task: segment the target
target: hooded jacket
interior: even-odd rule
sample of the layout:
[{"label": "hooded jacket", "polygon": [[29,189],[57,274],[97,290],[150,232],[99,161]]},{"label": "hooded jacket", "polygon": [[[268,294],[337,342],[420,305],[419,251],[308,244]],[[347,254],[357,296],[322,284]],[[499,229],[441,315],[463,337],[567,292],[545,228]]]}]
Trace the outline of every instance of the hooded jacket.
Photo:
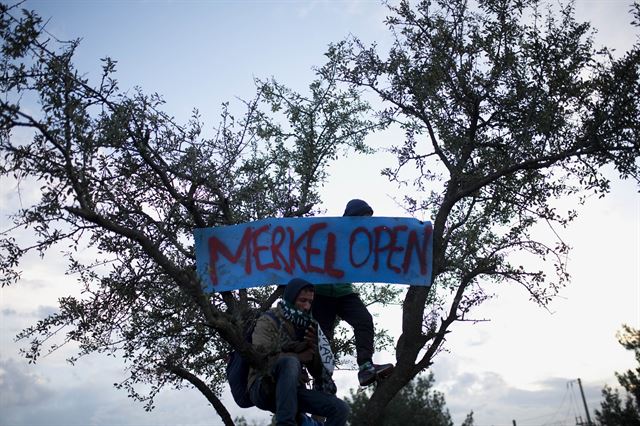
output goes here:
[{"label": "hooded jacket", "polygon": [[[250,368],[248,379],[249,390],[256,378],[261,375],[268,375],[278,358],[282,355],[294,355],[307,349],[306,343],[298,337],[300,333],[291,322],[286,319],[279,307],[275,307],[270,310],[278,319],[279,325],[269,315],[261,315],[256,322],[252,337],[252,343],[258,351],[267,354],[267,361],[264,369],[261,370]],[[310,282],[296,278],[291,280],[286,287],[282,298],[287,302],[293,305],[301,290],[308,287],[314,287]],[[322,373],[322,362],[317,349],[312,361],[304,364],[310,374],[314,377],[319,377]],[[304,375],[301,374],[300,379],[302,384]]]}]

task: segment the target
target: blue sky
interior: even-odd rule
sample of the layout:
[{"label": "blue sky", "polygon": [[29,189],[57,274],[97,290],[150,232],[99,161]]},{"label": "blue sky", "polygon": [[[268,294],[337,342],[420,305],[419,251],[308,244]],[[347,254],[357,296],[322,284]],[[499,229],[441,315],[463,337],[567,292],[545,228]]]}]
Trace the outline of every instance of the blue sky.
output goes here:
[{"label": "blue sky", "polygon": [[297,1],[73,1],[51,0],[47,1],[28,1],[27,5],[52,19],[48,26],[50,32],[63,39],[83,38],[78,57],[85,69],[97,72],[99,67],[98,57],[109,56],[119,61],[118,69],[123,88],[139,85],[149,92],[158,91],[166,98],[169,110],[177,115],[188,114],[193,107],[216,115],[221,101],[231,101],[236,97],[247,99],[254,95],[253,77],[266,78],[274,75],[296,89],[304,89],[313,76],[312,66],[321,64],[328,43],[342,39],[349,34],[371,34],[374,27],[384,30],[382,23],[383,10],[376,1],[301,2]]},{"label": "blue sky", "polygon": [[[640,198],[632,183],[614,181],[610,197],[590,200],[580,211],[580,218],[561,234],[574,248],[568,263],[574,280],[547,311],[536,307],[518,287],[506,286],[476,312],[476,317],[490,322],[456,324],[446,345],[449,351],[439,355],[433,367],[437,388],[443,391],[456,425],[473,409],[477,425],[510,425],[515,418],[519,425],[575,424],[574,415],[585,415],[575,403],[575,379],[581,376],[591,410],[597,408],[603,384],[615,385],[614,373],[633,366],[633,357],[618,345],[614,335],[624,322],[640,328],[640,270]],[[182,121],[197,107],[209,127],[215,125],[222,101],[240,105],[236,98],[249,99],[255,92],[252,79],[274,77],[297,90],[303,90],[313,77],[313,66],[321,65],[327,44],[353,33],[368,42],[389,43],[388,33],[382,21],[387,11],[376,1],[85,1],[28,1],[24,4],[49,19],[48,31],[60,39],[83,38],[75,64],[90,77],[98,75],[101,57],[110,56],[118,61],[118,76],[122,90],[139,86],[146,92],[158,92],[167,100],[166,110]],[[54,253],[42,259],[33,257],[26,260],[24,278],[18,286],[0,290],[0,426],[63,425],[219,425],[215,412],[200,393],[191,389],[162,392],[151,414],[111,386],[125,377],[123,360],[98,355],[90,356],[71,366],[64,361],[73,351],[70,347],[28,366],[18,353],[19,345],[12,341],[17,332],[53,310],[58,297],[78,291],[72,278],[64,275],[65,267]],[[382,154],[372,157],[349,156],[333,164],[323,192],[326,214],[338,216],[347,200],[357,197],[370,201],[379,216],[403,215],[393,199],[398,190],[378,174],[389,157]],[[628,1],[576,1],[577,17],[591,20],[599,30],[596,41],[625,51],[637,36],[627,24]],[[9,226],[5,216],[18,205],[14,186],[1,184],[1,230]],[[339,371],[336,376],[342,396],[357,384],[354,371]],[[257,409],[239,410],[225,393],[225,400],[233,414],[259,421],[266,416]],[[397,333],[397,311],[378,312],[377,323]],[[393,134],[372,135],[370,143],[383,146]],[[393,354],[382,352],[375,361],[393,361]],[[558,208],[573,207],[576,200],[562,200]]]}]

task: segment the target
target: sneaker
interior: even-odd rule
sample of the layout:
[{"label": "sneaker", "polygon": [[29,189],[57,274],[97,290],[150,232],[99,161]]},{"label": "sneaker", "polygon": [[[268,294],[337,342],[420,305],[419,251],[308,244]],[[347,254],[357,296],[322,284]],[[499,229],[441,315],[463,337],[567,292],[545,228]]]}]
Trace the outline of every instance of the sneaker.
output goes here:
[{"label": "sneaker", "polygon": [[393,371],[394,365],[389,363],[390,364],[373,364],[373,366],[376,372],[377,377],[380,378],[385,378],[389,376],[392,372]]},{"label": "sneaker", "polygon": [[369,362],[362,365],[358,373],[358,378],[360,386],[368,386],[375,382],[377,374],[373,364]]}]

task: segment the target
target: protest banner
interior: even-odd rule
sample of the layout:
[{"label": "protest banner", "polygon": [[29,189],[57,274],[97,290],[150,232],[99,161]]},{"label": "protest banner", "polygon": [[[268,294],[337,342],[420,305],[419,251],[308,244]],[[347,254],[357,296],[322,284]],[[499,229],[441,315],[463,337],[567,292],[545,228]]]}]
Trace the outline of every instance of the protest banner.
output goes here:
[{"label": "protest banner", "polygon": [[285,284],[293,277],[302,278],[314,284],[324,284],[348,282],[363,282],[396,283],[427,286],[431,284],[432,262],[432,226],[430,222],[422,222],[412,218],[378,217],[314,217],[310,218],[273,218],[231,226],[195,229],[196,268],[205,290],[218,292],[274,284]]}]

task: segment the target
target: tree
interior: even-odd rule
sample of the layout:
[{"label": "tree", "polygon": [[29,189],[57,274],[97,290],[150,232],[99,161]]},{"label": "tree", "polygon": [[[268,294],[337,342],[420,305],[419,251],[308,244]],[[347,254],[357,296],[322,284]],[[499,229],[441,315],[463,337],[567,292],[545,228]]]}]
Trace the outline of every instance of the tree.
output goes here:
[{"label": "tree", "polygon": [[[638,181],[640,145],[639,44],[616,59],[609,50],[594,47],[589,24],[576,22],[571,2],[556,12],[535,0],[402,1],[389,7],[391,13],[386,22],[396,41],[385,55],[380,54],[376,45],[367,46],[355,37],[330,46],[328,70],[338,68],[338,78],[350,87],[363,88],[380,100],[379,115],[404,132],[404,142],[389,148],[397,155],[397,164],[383,172],[407,191],[403,201],[409,214],[434,218],[432,287],[409,287],[403,302],[402,331],[397,342],[395,373],[376,388],[363,411],[363,424],[380,424],[386,406],[415,376],[429,367],[443,346],[452,323],[472,319],[472,309],[494,295],[498,284],[515,283],[523,287],[533,301],[544,307],[569,279],[565,266],[568,243],[534,234],[535,228],[546,224],[554,234],[556,226],[566,226],[576,215],[575,211],[557,212],[553,200],[573,195],[582,203],[587,194],[607,195],[610,174]],[[640,23],[640,5],[634,4],[635,27]]]},{"label": "tree", "polygon": [[465,418],[465,419],[461,425],[462,426],[473,426],[474,424],[473,411],[471,411]]},{"label": "tree", "polygon": [[[2,234],[0,268],[5,285],[17,282],[19,258],[27,252],[69,243],[70,272],[78,273],[86,290],[83,298],[63,298],[59,312],[22,333],[33,344],[26,354],[35,360],[51,335],[62,328],[68,341],[80,342],[81,353],[122,351],[129,362],[130,378],[124,385],[139,399],[151,398],[164,385],[180,386],[184,380],[199,387],[229,425],[232,421],[217,399],[224,348],[240,348],[257,365],[261,358],[241,339],[240,322],[249,309],[265,309],[279,296],[276,288],[262,288],[222,294],[203,294],[194,271],[190,232],[193,227],[227,225],[265,217],[298,216],[313,213],[326,164],[344,147],[364,151],[364,135],[375,128],[358,93],[366,89],[383,103],[378,120],[399,127],[406,136],[403,144],[389,147],[399,162],[383,171],[391,180],[407,185],[406,207],[409,214],[431,216],[434,222],[432,287],[410,287],[404,297],[401,334],[397,342],[395,372],[375,389],[366,405],[361,423],[379,424],[386,405],[443,350],[446,336],[453,322],[471,320],[472,309],[494,295],[496,284],[518,283],[543,307],[568,280],[564,262],[567,243],[533,238],[535,225],[565,226],[576,214],[554,210],[552,200],[570,195],[607,194],[607,172],[638,181],[639,117],[638,44],[619,58],[592,45],[589,24],[575,22],[571,4],[555,14],[534,0],[422,1],[391,4],[387,23],[397,40],[386,57],[354,38],[331,46],[307,97],[299,96],[272,82],[258,83],[258,98],[247,103],[247,113],[237,121],[225,106],[216,136],[206,139],[198,116],[183,126],[162,112],[160,97],[119,92],[114,76],[115,62],[105,58],[103,78],[93,86],[71,65],[76,42],[59,45],[45,38],[39,17],[27,12],[19,19],[7,5],[1,8],[2,53],[0,83],[7,96],[0,101],[1,176],[40,182],[41,199],[15,215],[16,227],[29,226],[38,234],[35,242],[20,242],[14,230]],[[93,264],[85,264],[76,256],[88,247],[101,254]],[[152,383],[152,395],[136,395],[133,384]],[[43,109],[35,115],[22,102],[37,98]],[[29,142],[19,138],[21,128],[32,129],[36,134]],[[540,268],[520,266],[528,254]],[[546,266],[555,267],[555,279],[546,278]],[[636,26],[640,18],[640,6],[635,5]]]},{"label": "tree", "polygon": [[[264,357],[243,340],[242,322],[251,310],[269,308],[281,292],[273,286],[225,293],[205,293],[196,274],[192,232],[194,228],[231,225],[268,217],[293,217],[313,214],[319,201],[318,187],[325,179],[327,165],[343,151],[367,152],[363,137],[377,125],[366,117],[368,106],[353,89],[339,90],[327,75],[310,84],[308,96],[299,95],[274,81],[257,81],[257,96],[244,104],[246,111],[237,118],[228,104],[223,104],[219,126],[209,138],[196,110],[187,124],[181,124],[164,112],[161,96],[145,94],[142,90],[120,91],[115,75],[116,62],[109,58],[102,59],[102,74],[95,83],[74,67],[73,60],[78,41],[62,42],[49,37],[38,14],[0,3],[0,87],[4,96],[0,100],[0,176],[4,184],[30,185],[41,188],[33,204],[26,203],[12,217],[14,226],[0,234],[0,281],[3,286],[19,283],[20,259],[29,252],[62,251],[69,262],[68,273],[76,275],[84,291],[81,297],[65,297],[59,301],[59,311],[23,331],[17,338],[31,342],[24,355],[34,363],[44,351],[51,351],[71,341],[79,346],[78,357],[93,353],[120,354],[127,363],[128,377],[117,385],[152,409],[155,395],[165,386],[193,385],[202,392],[228,426],[234,423],[219,397],[224,380],[225,357],[231,347],[239,349],[258,366]],[[31,229],[33,238],[24,237],[17,231],[23,228]],[[151,384],[151,392],[138,392],[139,384]]]},{"label": "tree", "polygon": [[[419,425],[442,426],[454,426],[445,402],[444,394],[433,389],[434,379],[433,373],[415,378],[397,394],[384,409],[381,424],[392,426],[397,425]],[[352,411],[350,421],[351,426],[363,424],[361,419],[366,419],[364,412],[367,408],[367,402],[372,394],[371,390],[360,392],[351,391],[351,397],[346,400]],[[473,413],[471,412],[466,418],[463,425],[468,426],[473,426]]]},{"label": "tree", "polygon": [[619,390],[606,386],[603,388],[602,393],[604,400],[601,404],[601,409],[595,412],[597,421],[602,425],[607,426],[621,426],[640,425],[640,330],[631,327],[627,325],[623,325],[623,330],[618,336],[618,340],[626,349],[634,352],[635,358],[638,365],[635,370],[628,370],[621,374],[616,372],[616,376],[621,386],[625,389],[627,394],[623,404]]},{"label": "tree", "polygon": [[616,373],[616,376],[621,386],[632,396],[635,403],[636,408],[640,413],[640,329],[636,329],[627,325],[623,325],[623,329],[618,335],[618,342],[626,349],[634,352],[634,356],[637,363],[638,364],[635,370],[628,370],[623,373]]}]

